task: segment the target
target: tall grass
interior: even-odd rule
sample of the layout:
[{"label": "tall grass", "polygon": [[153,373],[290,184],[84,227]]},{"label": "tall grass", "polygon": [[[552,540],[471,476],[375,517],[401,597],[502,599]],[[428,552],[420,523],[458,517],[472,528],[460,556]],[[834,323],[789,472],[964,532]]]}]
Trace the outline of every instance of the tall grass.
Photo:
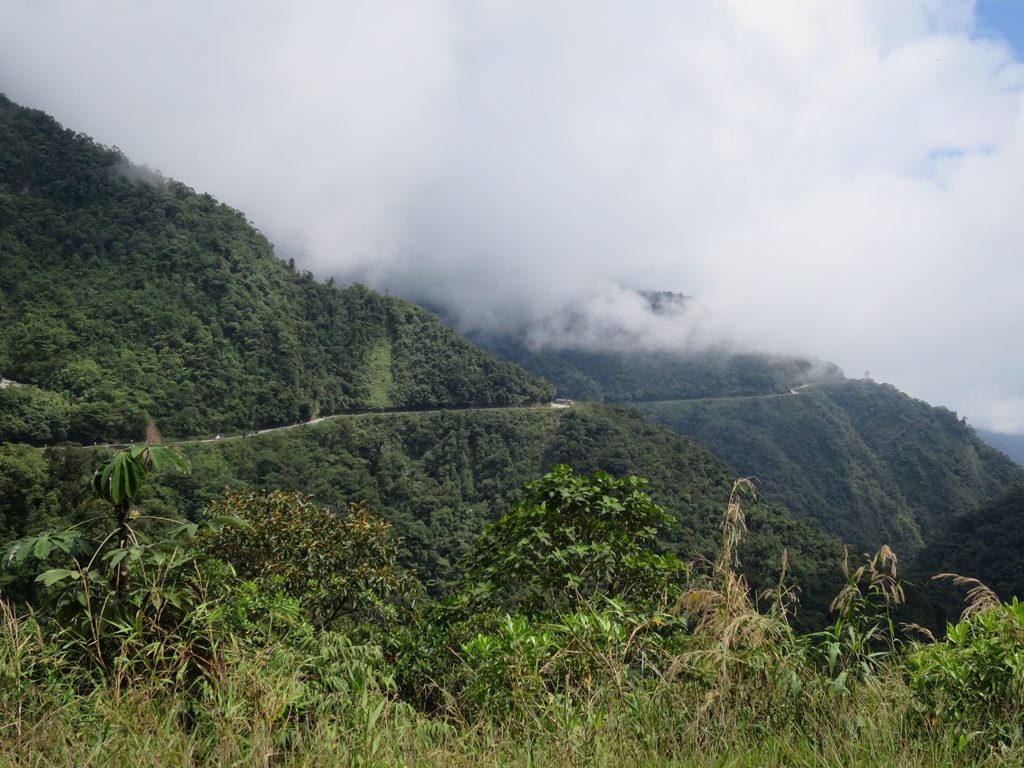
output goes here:
[{"label": "tall grass", "polygon": [[[902,646],[893,639],[887,611],[900,596],[894,556],[887,549],[849,573],[849,584],[837,601],[837,626],[817,636],[799,637],[787,623],[790,599],[782,575],[777,588],[755,600],[740,571],[739,553],[745,528],[741,499],[753,487],[736,485],[724,516],[722,557],[688,582],[673,605],[640,614],[622,602],[582,603],[573,611],[546,617],[507,616],[466,638],[450,633],[434,644],[418,639],[422,664],[430,672],[431,706],[413,707],[421,698],[400,695],[404,662],[389,652],[386,637],[370,644],[284,621],[275,629],[232,623],[232,612],[211,599],[196,606],[185,623],[166,632],[125,632],[107,666],[32,614],[19,616],[0,599],[0,766],[609,766],[808,766],[988,766],[1024,764],[1020,668],[1009,666],[1024,639],[1024,607],[982,604],[944,643]],[[1010,671],[995,680],[986,671],[997,666]],[[286,600],[276,615],[289,618]]]},{"label": "tall grass", "polygon": [[526,730],[485,719],[457,725],[424,715],[388,696],[361,697],[318,692],[306,711],[292,709],[309,683],[295,670],[268,668],[264,657],[237,657],[216,690],[197,703],[147,684],[115,697],[103,686],[72,693],[56,679],[34,684],[25,704],[12,712],[6,690],[0,745],[0,764],[12,766],[365,766],[369,765],[476,766],[534,765],[539,766],[922,766],[1009,765],[1020,753],[969,755],[958,750],[952,741],[912,725],[910,693],[895,680],[860,691],[855,700],[807,699],[801,716],[765,721],[762,716],[733,706],[709,715],[703,698],[694,688],[661,682],[620,696],[609,690],[593,697],[586,708],[556,697],[532,707],[533,726]]},{"label": "tall grass", "polygon": [[670,667],[623,690],[608,679],[591,683],[587,697],[547,692],[522,703],[516,719],[489,718],[485,712],[470,721],[424,715],[391,695],[386,677],[351,672],[367,659],[340,661],[334,671],[348,678],[332,681],[311,673],[312,658],[282,647],[219,647],[218,676],[191,693],[145,680],[119,690],[86,674],[44,641],[31,620],[17,619],[5,610],[0,643],[0,764],[14,766],[363,766],[367,765],[736,766],[948,766],[1012,764],[1024,756],[1019,751],[972,753],[959,749],[952,732],[922,726],[909,688],[895,672],[858,688],[853,696],[838,697],[799,660],[734,651],[727,657],[690,652],[669,662]]}]

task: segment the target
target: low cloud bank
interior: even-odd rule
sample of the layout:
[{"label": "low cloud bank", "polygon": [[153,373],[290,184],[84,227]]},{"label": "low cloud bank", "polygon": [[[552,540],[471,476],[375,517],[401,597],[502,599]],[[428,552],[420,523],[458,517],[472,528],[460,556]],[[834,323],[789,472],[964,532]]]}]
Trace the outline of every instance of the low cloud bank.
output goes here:
[{"label": "low cloud bank", "polygon": [[[318,274],[359,280],[451,308],[466,329],[497,329],[527,322],[537,339],[695,347],[729,338],[746,347],[798,348],[957,409],[987,427],[1024,430],[1024,359],[1016,353],[1024,321],[1021,217],[1024,212],[1024,68],[999,39],[976,37],[973,4],[967,0],[753,3],[740,0],[632,4],[463,2],[329,3],[212,2],[172,7],[112,0],[91,4],[13,0],[0,13],[0,89],[21,103],[47,110],[71,127],[245,211],[290,256]],[[651,313],[630,287],[684,292],[700,298],[684,316]]]}]

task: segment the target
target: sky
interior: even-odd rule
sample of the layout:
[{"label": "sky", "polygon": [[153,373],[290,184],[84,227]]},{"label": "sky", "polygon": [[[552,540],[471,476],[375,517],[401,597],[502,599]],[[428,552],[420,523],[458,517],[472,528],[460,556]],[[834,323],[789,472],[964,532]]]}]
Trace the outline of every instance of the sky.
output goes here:
[{"label": "sky", "polygon": [[[353,280],[451,308],[463,329],[502,329],[525,323],[537,343],[599,345],[624,326],[635,344],[679,348],[726,341],[742,347],[805,353],[837,362],[848,375],[890,382],[912,395],[953,408],[979,427],[1024,433],[1024,226],[1024,0],[716,0],[621,2],[602,0],[416,0],[282,3],[211,0],[156,4],[113,0],[5,0],[0,11],[0,91],[131,157],[241,210],[288,256],[319,276]],[[678,291],[697,297],[686,316],[652,317],[632,288]],[[586,331],[570,340],[565,331],[567,316]]]}]

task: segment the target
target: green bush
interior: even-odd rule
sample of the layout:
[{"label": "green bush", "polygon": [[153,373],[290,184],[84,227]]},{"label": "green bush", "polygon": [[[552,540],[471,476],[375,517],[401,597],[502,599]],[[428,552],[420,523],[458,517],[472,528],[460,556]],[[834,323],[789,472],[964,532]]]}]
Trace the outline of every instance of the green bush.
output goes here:
[{"label": "green bush", "polygon": [[620,479],[600,470],[589,477],[575,474],[568,465],[558,465],[540,480],[530,484],[512,512],[487,528],[471,552],[464,593],[471,604],[500,607],[529,614],[550,613],[568,609],[590,599],[617,598],[639,605],[653,606],[665,603],[672,583],[683,566],[676,557],[653,552],[658,533],[675,521],[646,492],[647,481],[634,475]]},{"label": "green bush", "polygon": [[990,608],[949,627],[945,641],[918,646],[905,660],[911,686],[927,723],[932,726],[952,726],[961,746],[979,738],[985,742],[995,740],[1007,745],[1021,745],[1024,726],[1024,605],[1014,599],[1012,603]]},{"label": "green bush", "polygon": [[312,624],[324,628],[343,623],[351,628],[365,623],[383,627],[407,618],[422,594],[422,587],[413,575],[398,565],[398,541],[388,523],[372,514],[364,504],[352,504],[343,517],[313,503],[309,494],[281,491],[267,492],[245,490],[227,492],[222,500],[212,502],[207,512],[215,518],[227,515],[239,517],[246,525],[220,529],[202,542],[207,552],[230,562],[241,578],[255,580],[266,592],[280,592],[299,601]]}]

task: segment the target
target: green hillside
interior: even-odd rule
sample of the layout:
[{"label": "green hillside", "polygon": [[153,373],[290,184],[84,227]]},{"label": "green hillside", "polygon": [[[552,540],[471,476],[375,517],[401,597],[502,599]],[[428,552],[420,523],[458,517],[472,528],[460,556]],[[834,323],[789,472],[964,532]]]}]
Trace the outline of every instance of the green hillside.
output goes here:
[{"label": "green hillside", "polygon": [[1002,433],[979,429],[977,429],[979,436],[990,445],[1004,453],[1019,464],[1024,465],[1024,435],[1020,434]]},{"label": "green hillside", "polygon": [[[913,566],[915,572],[928,576],[940,573],[954,573],[980,580],[995,591],[1002,599],[1009,600],[1015,596],[1024,599],[1024,485],[1014,489],[978,509],[957,518],[944,527],[916,557]],[[963,590],[957,596],[962,600]],[[955,620],[955,614],[947,617]]]},{"label": "green hillside", "polygon": [[918,550],[953,518],[968,512],[1024,480],[1023,469],[981,441],[972,429],[952,412],[909,397],[893,387],[864,380],[853,380],[840,383],[814,385],[794,394],[775,397],[712,399],[644,404],[637,406],[649,417],[708,446],[739,473],[758,476],[767,495],[799,516],[814,518],[826,530],[861,547],[872,549],[886,542],[907,555]]},{"label": "green hillside", "polygon": [[[326,413],[526,404],[550,399],[554,388],[513,363],[518,361],[552,380],[562,395],[633,403],[655,420],[708,446],[727,463],[620,408],[584,408],[562,415],[545,409],[364,417],[276,435],[186,447],[201,472],[168,480],[158,501],[171,514],[194,515],[226,486],[249,485],[310,491],[335,509],[364,497],[395,524],[406,540],[406,562],[439,588],[458,575],[460,556],[486,523],[504,513],[521,485],[562,461],[584,470],[645,475],[681,525],[662,545],[690,559],[716,552],[718,515],[734,473],[757,476],[767,498],[859,548],[891,543],[903,552],[915,552],[950,519],[1024,479],[1024,471],[982,444],[955,416],[869,382],[846,382],[834,366],[803,358],[709,350],[694,354],[532,350],[515,333],[488,343],[510,363],[481,351],[419,307],[360,287],[324,284],[276,258],[268,241],[237,211],[127,161],[122,154],[62,128],[48,116],[1,100],[0,110],[0,374],[20,384],[0,388],[0,439],[32,443],[137,439],[154,425],[165,439],[297,422]],[[54,453],[49,459],[13,446],[6,455],[5,529],[19,534],[41,521],[71,516],[80,476],[72,453]],[[816,553],[793,561],[809,595],[830,580],[836,545],[778,507],[764,506],[752,526],[750,572],[758,583],[769,584],[782,548]],[[678,312],[686,297],[649,293],[652,312]]]},{"label": "green hillside", "polygon": [[[528,347],[523,334],[483,339],[489,348],[554,383],[561,395],[626,402],[658,422],[705,445],[741,475],[757,476],[766,495],[799,517],[812,518],[833,535],[860,548],[873,550],[886,542],[907,556],[917,551],[955,517],[967,513],[1024,480],[1024,469],[984,442],[957,414],[909,397],[893,387],[868,380],[846,380],[836,366],[807,358],[733,353],[723,350],[683,353],[638,351],[616,352]],[[677,310],[684,297],[673,295]]]},{"label": "green hillside", "polygon": [[167,436],[197,434],[284,423],[348,409],[525,403],[550,399],[551,387],[520,369],[478,350],[417,306],[353,285],[338,289],[277,259],[268,240],[240,213],[180,183],[130,164],[122,154],[62,127],[42,112],[25,109],[0,96],[0,375],[28,386],[0,388],[0,439],[41,442],[111,440],[141,437],[150,420]]},{"label": "green hillside", "polygon": [[[900,618],[933,624],[949,614],[949,595],[903,587],[891,550],[843,562],[843,538],[868,549],[884,542],[917,554],[916,567],[982,576],[1005,595],[1020,593],[1024,469],[984,444],[956,415],[871,382],[844,381],[836,368],[808,360],[760,355],[503,351],[554,381],[562,394],[631,402],[548,407],[554,386],[473,346],[421,308],[354,286],[325,285],[281,262],[243,215],[0,98],[0,545],[0,756],[0,765],[535,765],[572,766],[726,765],[1020,765],[1024,756],[1024,604],[989,602],[940,641],[908,642],[896,630]],[[648,294],[653,311],[676,311],[682,302],[673,294]],[[1018,489],[975,514],[956,516],[1012,485]],[[74,445],[143,436],[155,442],[164,445]]]},{"label": "green hillside", "polygon": [[[19,384],[0,389],[0,439],[25,443],[100,442],[139,438],[154,424],[165,440],[303,421],[318,415],[349,411],[427,411],[348,417],[285,432],[181,445],[196,471],[152,484],[145,504],[165,516],[195,517],[227,487],[250,486],[305,491],[337,511],[362,498],[393,523],[405,540],[403,558],[438,593],[460,575],[462,554],[487,523],[506,513],[523,485],[562,461],[584,472],[638,473],[650,479],[656,497],[680,524],[660,544],[688,559],[711,557],[719,550],[720,517],[733,480],[730,469],[706,450],[619,408],[454,410],[433,409],[506,406],[548,401],[554,388],[518,367],[479,350],[420,307],[356,286],[325,285],[277,259],[269,242],[237,211],[127,161],[121,153],[61,127],[45,114],[0,101],[0,374]],[[0,521],[6,539],[85,514],[83,490],[98,457],[87,450],[9,446],[0,455]],[[753,581],[767,587],[776,577],[783,548],[789,549],[792,575],[802,584],[807,604],[820,612],[835,583],[839,544],[775,506],[763,504],[754,509],[745,559]],[[753,386],[754,375],[741,366],[737,387]],[[787,372],[787,387],[800,374]]]},{"label": "green hillside", "polygon": [[552,382],[561,396],[579,399],[625,402],[784,393],[806,382],[843,379],[837,366],[806,358],[758,353],[736,353],[721,347],[694,352],[646,351],[642,349],[627,351],[603,351],[587,349],[544,347],[534,348],[527,344],[523,334],[492,335],[470,335],[475,342],[503,358],[517,363]]},{"label": "green hillside", "polygon": [[[402,559],[439,593],[462,572],[459,560],[487,523],[508,512],[524,484],[563,462],[582,472],[604,470],[620,475],[634,473],[650,479],[652,495],[679,523],[662,542],[662,548],[689,560],[715,557],[721,546],[720,522],[734,477],[730,469],[703,447],[647,422],[634,412],[616,406],[578,406],[572,409],[531,408],[440,411],[424,414],[368,414],[260,436],[180,446],[193,465],[192,474],[160,476],[143,502],[149,510],[163,514],[196,517],[209,500],[220,497],[227,486],[310,491],[320,503],[342,510],[352,501],[367,499],[372,508],[393,522],[405,542]],[[791,576],[801,587],[808,620],[821,619],[840,582],[841,546],[810,523],[797,521],[777,505],[762,503],[751,506],[748,535],[740,555],[753,584],[766,588],[777,581],[783,548],[789,552]],[[0,450],[0,490],[11,493],[1,507],[8,521],[0,539],[15,538],[56,519],[75,519],[77,500],[102,452],[97,449],[31,449],[10,445]]]},{"label": "green hillside", "polygon": [[[480,765],[623,766],[686,765],[830,765],[975,766],[1020,765],[1023,605],[993,602],[940,639],[909,643],[895,634],[902,594],[888,549],[860,565],[844,588],[834,624],[800,635],[786,591],[748,590],[735,555],[757,569],[758,547],[793,539],[796,568],[817,548],[808,525],[778,523],[766,507],[748,508],[749,535],[731,498],[719,568],[694,571],[657,551],[652,536],[667,520],[638,477],[579,476],[562,466],[522,492],[511,513],[472,545],[474,565],[441,602],[430,603],[400,562],[390,527],[360,503],[338,517],[298,493],[228,493],[215,511],[239,514],[190,526],[145,519],[169,501],[172,476],[136,464],[149,493],[130,492],[140,514],[123,544],[101,529],[88,538],[53,532],[5,548],[0,607],[0,712],[11,725],[0,736],[2,754],[23,756],[33,764],[123,765],[125,755],[144,765],[248,765],[281,762],[291,765]],[[246,468],[279,458],[275,471],[309,482],[305,445],[333,449],[335,479],[372,449],[386,450],[411,483],[439,480],[468,489],[474,474],[447,474],[432,461],[424,426],[457,436],[446,449],[445,467],[488,437],[496,456],[528,434],[554,456],[581,446],[610,460],[651,462],[649,469],[692,478],[685,496],[658,493],[678,521],[698,532],[715,526],[700,511],[720,490],[721,464],[693,445],[616,408],[519,409],[352,416],[276,434],[209,443],[192,452],[196,470],[207,473],[245,447]],[[111,454],[100,448],[34,449],[11,446],[50,465],[51,476],[67,478]],[[132,455],[173,457],[148,449],[118,452],[104,467],[131,466]],[[512,603],[493,608],[494,586],[511,584]],[[621,451],[622,439],[646,438],[652,448]],[[29,610],[19,604],[28,581],[38,590]],[[633,523],[648,523],[634,546]],[[829,574],[803,574],[820,585]],[[110,502],[113,485],[97,490]]]}]

